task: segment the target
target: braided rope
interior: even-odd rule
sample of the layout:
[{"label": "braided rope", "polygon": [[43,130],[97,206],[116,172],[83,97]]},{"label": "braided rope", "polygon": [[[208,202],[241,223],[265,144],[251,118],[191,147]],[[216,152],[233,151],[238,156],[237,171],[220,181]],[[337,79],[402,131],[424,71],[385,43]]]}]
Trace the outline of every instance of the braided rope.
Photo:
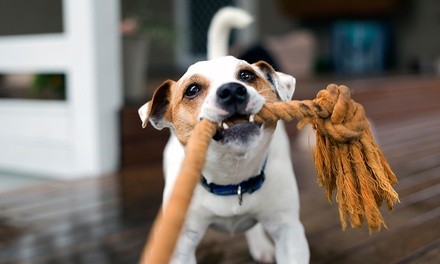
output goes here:
[{"label": "braided rope", "polygon": [[361,135],[368,127],[368,123],[365,117],[365,113],[363,107],[359,104],[350,99],[350,92],[346,86],[339,86],[332,84],[325,89],[319,92],[316,99],[299,101],[295,100],[287,102],[266,103],[257,115],[255,120],[258,122],[273,122],[279,120],[289,121],[296,119],[300,121],[300,125],[307,123],[313,123],[314,127],[323,135],[328,136],[337,142],[344,143],[359,139]]},{"label": "braided rope", "polygon": [[215,124],[207,120],[203,120],[196,125],[186,147],[186,153],[181,170],[176,180],[174,188],[167,204],[161,211],[156,219],[150,234],[149,242],[144,250],[141,263],[169,263],[172,253],[177,242],[180,231],[184,223],[186,214],[194,192],[195,187],[199,181],[200,177],[205,161],[206,153],[210,142],[217,128]]}]

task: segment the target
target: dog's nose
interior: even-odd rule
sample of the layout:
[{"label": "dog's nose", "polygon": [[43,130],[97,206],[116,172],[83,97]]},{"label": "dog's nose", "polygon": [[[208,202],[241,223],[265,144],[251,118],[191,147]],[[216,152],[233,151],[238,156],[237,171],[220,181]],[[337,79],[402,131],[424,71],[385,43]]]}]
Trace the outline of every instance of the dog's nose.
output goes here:
[{"label": "dog's nose", "polygon": [[241,84],[232,82],[232,83],[223,84],[223,85],[219,87],[216,93],[219,101],[222,104],[226,106],[236,105],[237,106],[244,103],[248,100],[249,96],[247,92],[247,89]]}]

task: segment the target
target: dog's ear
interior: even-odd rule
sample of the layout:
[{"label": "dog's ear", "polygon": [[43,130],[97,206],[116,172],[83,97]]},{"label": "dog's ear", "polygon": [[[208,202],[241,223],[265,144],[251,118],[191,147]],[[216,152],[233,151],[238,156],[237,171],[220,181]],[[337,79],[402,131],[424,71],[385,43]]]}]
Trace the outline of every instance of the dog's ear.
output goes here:
[{"label": "dog's ear", "polygon": [[295,88],[296,81],[294,77],[280,72],[276,72],[271,65],[264,61],[260,61],[251,65],[270,82],[272,85],[280,100],[283,101],[291,101]]},{"label": "dog's ear", "polygon": [[142,122],[142,126],[144,129],[149,121],[156,129],[162,129],[170,126],[170,122],[168,114],[168,108],[170,100],[170,91],[171,87],[176,83],[171,80],[167,80],[158,87],[154,93],[151,101],[148,102],[139,108],[138,113]]}]

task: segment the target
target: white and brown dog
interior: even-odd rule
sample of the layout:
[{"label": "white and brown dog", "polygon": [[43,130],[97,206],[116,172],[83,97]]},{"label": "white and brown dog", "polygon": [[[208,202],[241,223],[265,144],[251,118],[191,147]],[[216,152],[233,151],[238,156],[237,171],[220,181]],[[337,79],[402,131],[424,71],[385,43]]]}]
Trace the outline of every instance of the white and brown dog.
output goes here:
[{"label": "white and brown dog", "polygon": [[[288,139],[282,123],[256,123],[253,119],[265,102],[291,100],[295,87],[295,79],[291,76],[274,71],[272,67],[263,61],[251,65],[230,55],[196,63],[188,68],[187,72],[177,81],[168,80],[158,87],[153,96],[152,100],[141,107],[139,113],[144,127],[149,121],[156,129],[170,128],[171,136],[164,152],[164,169],[166,181],[163,199],[165,204],[173,187],[184,157],[186,144],[196,123],[203,117],[216,122],[220,125],[209,147],[200,183],[196,188],[187,216],[186,222],[175,250],[172,263],[196,263],[195,251],[206,230],[210,227],[233,234],[246,231],[246,236],[252,257],[259,262],[296,263],[307,263],[309,259],[309,251],[302,224],[299,219],[299,200],[297,186],[292,166]],[[243,25],[250,21],[244,21],[242,11],[232,10],[241,13],[238,17],[216,20],[220,24],[231,21]],[[270,235],[274,243],[267,237],[266,232]],[[217,43],[227,40],[219,39]]]}]

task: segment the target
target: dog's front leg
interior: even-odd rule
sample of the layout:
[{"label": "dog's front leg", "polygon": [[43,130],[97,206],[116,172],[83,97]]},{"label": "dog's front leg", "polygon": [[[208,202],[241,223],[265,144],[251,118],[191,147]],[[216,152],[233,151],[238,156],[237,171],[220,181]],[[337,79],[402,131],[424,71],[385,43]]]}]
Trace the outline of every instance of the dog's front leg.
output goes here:
[{"label": "dog's front leg", "polygon": [[265,224],[266,229],[269,233],[273,239],[275,243],[275,250],[276,260],[277,264],[309,263],[309,249],[307,241],[305,236],[304,229],[299,219],[289,219],[289,221],[281,221],[278,220],[271,222]]},{"label": "dog's front leg", "polygon": [[196,258],[195,253],[197,247],[204,235],[208,226],[205,222],[201,220],[197,223],[188,219],[185,225],[182,230],[175,249],[171,263],[174,264],[196,264]]}]

